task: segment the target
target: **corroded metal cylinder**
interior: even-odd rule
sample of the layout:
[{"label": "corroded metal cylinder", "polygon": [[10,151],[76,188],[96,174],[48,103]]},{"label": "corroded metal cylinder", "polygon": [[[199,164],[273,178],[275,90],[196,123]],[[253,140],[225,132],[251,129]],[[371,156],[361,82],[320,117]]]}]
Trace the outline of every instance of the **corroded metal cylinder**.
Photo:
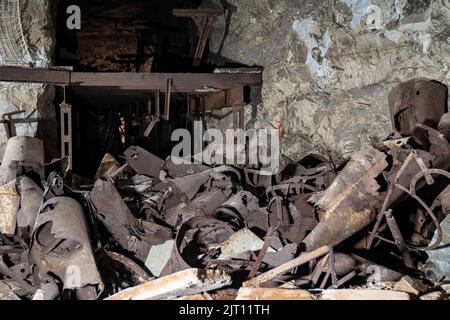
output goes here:
[{"label": "corroded metal cylinder", "polygon": [[447,86],[436,81],[422,80],[416,79],[401,84],[392,90],[389,96],[389,105],[393,127],[397,131],[403,136],[410,136],[413,129],[416,124],[424,124],[433,128],[437,128],[439,121],[446,111],[447,91]]}]

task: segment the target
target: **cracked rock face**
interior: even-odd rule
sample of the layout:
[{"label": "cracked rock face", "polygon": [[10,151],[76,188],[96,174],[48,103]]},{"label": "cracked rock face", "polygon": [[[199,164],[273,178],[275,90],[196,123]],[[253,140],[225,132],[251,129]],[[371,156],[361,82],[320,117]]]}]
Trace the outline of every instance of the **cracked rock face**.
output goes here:
[{"label": "cracked rock face", "polygon": [[[251,66],[256,65],[264,67],[264,81],[261,100],[249,123],[257,127],[271,128],[280,122],[285,128],[287,134],[282,143],[283,153],[295,159],[308,152],[347,157],[365,143],[376,144],[386,138],[392,130],[389,118],[388,97],[389,91],[401,82],[416,78],[426,78],[440,81],[448,85],[450,76],[450,2],[446,0],[407,1],[403,0],[343,0],[339,1],[295,0],[205,0],[203,7],[221,8],[224,2],[228,10],[225,15],[215,20],[210,40],[211,60],[215,62],[236,62]],[[225,127],[230,121],[223,121]]]},{"label": "cracked rock face", "polygon": [[[21,112],[11,116],[13,118],[21,118],[38,119],[40,122],[35,122],[16,124],[13,129],[13,134],[45,138],[47,154],[53,154],[56,147],[56,133],[54,129],[56,124],[55,111],[53,105],[55,90],[53,86],[41,84],[30,84],[0,82],[0,117],[7,113],[16,112]],[[55,31],[53,18],[53,14],[57,1],[43,0],[20,0],[21,22],[25,41],[34,67],[46,68],[52,64],[55,46]],[[0,159],[2,159],[7,140],[6,132],[4,127],[0,125]],[[22,63],[23,67],[29,65]],[[10,2],[12,0],[1,0]],[[29,60],[27,57],[22,60]],[[0,59],[4,61],[8,59]]]}]

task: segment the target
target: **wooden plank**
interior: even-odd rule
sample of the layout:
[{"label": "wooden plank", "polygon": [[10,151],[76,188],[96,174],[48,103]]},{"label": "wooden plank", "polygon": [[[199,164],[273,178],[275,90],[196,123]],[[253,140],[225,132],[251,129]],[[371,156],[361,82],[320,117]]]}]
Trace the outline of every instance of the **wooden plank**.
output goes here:
[{"label": "wooden plank", "polygon": [[331,289],[323,291],[320,295],[320,299],[323,300],[380,300],[410,300],[410,297],[407,293],[403,292],[387,290],[358,289]]},{"label": "wooden plank", "polygon": [[253,300],[251,301],[260,300],[265,300],[269,301],[274,300],[314,300],[314,295],[309,292],[305,290],[286,289],[282,289],[276,288],[277,289],[269,288],[240,288],[236,300]]},{"label": "wooden plank", "polygon": [[301,254],[300,256],[267,272],[260,275],[250,280],[243,283],[243,287],[258,287],[269,281],[273,280],[276,277],[296,267],[304,264],[314,259],[321,257],[329,252],[329,246],[323,246],[313,251]]},{"label": "wooden plank", "polygon": [[245,86],[258,86],[262,84],[262,74],[226,74],[204,73],[109,73],[73,72],[65,70],[53,70],[15,67],[0,67],[0,81],[24,82],[47,83],[59,85],[65,84],[77,88],[103,88],[109,90],[130,90],[145,91],[158,90],[165,91],[168,79],[173,79],[173,92],[201,92],[209,90],[222,90]]},{"label": "wooden plank", "polygon": [[172,15],[179,17],[195,17],[214,16],[219,16],[224,14],[224,11],[219,9],[173,9]]},{"label": "wooden plank", "polygon": [[165,91],[168,79],[173,79],[173,92],[190,92],[198,90],[213,89],[228,89],[243,86],[258,86],[262,84],[262,78],[261,74],[223,74],[201,73],[72,73],[72,78],[71,85],[81,87],[107,87],[112,89],[133,90],[158,90]]},{"label": "wooden plank", "polygon": [[244,99],[244,91],[243,87],[239,87],[235,88],[229,89],[223,91],[212,93],[201,97],[203,105],[205,106],[205,111],[208,111],[222,108],[238,106],[242,106],[245,104]]},{"label": "wooden plank", "polygon": [[12,67],[4,67],[0,67],[0,81],[24,82],[39,83],[67,84],[70,82],[70,77],[71,71],[63,70],[58,70],[40,69],[34,68]]},{"label": "wooden plank", "polygon": [[201,65],[201,61],[203,56],[206,45],[206,41],[208,40],[213,20],[213,18],[208,16],[205,20],[203,27],[201,31],[200,36],[194,57],[193,67],[197,67]]}]

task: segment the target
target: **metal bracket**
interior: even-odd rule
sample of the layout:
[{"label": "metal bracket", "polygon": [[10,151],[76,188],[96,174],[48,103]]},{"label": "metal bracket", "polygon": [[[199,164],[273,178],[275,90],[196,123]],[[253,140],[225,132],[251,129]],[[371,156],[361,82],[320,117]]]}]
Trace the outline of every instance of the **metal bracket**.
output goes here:
[{"label": "metal bracket", "polygon": [[67,157],[69,160],[68,170],[72,170],[73,166],[73,143],[72,139],[73,135],[72,120],[72,106],[64,102],[60,106],[61,131],[61,158]]}]

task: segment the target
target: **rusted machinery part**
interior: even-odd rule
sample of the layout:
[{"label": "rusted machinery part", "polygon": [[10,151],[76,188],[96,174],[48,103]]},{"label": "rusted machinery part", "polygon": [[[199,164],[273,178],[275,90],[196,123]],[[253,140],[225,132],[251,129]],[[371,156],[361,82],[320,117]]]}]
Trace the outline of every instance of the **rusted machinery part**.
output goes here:
[{"label": "rusted machinery part", "polygon": [[421,198],[417,196],[416,191],[416,186],[419,180],[423,177],[429,174],[432,175],[439,175],[444,176],[450,179],[450,173],[446,171],[438,169],[429,169],[423,171],[416,174],[411,181],[409,190],[403,186],[397,184],[396,187],[408,194],[420,204],[426,211],[432,220],[434,225],[436,226],[436,235],[434,243],[426,247],[416,247],[409,245],[407,246],[410,248],[423,251],[426,251],[438,249],[442,240],[443,234],[441,226],[439,221],[433,212],[430,208]]},{"label": "rusted machinery part", "polygon": [[266,189],[266,194],[269,198],[269,194],[273,194],[277,191],[283,191],[284,195],[287,196],[290,192],[292,190],[298,190],[300,194],[303,193],[302,190],[307,190],[311,192],[318,192],[319,190],[307,184],[303,183],[300,183],[291,182],[287,183],[283,183],[279,185],[272,186]]},{"label": "rusted machinery part", "polygon": [[0,274],[2,274],[7,277],[15,281],[19,286],[25,295],[32,294],[36,292],[37,288],[27,282],[20,274],[15,272],[10,268],[7,266],[2,255],[0,255]]},{"label": "rusted machinery part", "polygon": [[384,153],[379,151],[366,144],[358,153],[355,153],[347,165],[329,188],[325,192],[316,205],[320,212],[319,218],[319,223],[306,237],[303,242],[309,252],[323,245],[331,246],[335,245],[347,239],[354,234],[369,225],[375,218],[375,208],[381,207],[384,195],[380,190],[380,186],[376,179],[385,171],[389,164]]},{"label": "rusted machinery part", "polygon": [[391,116],[391,121],[394,129],[404,136],[410,136],[412,130],[416,124],[424,124],[436,127],[445,111],[446,107],[447,93],[447,86],[436,81],[432,81],[421,79],[415,79],[401,84],[392,90],[389,95],[389,105]]},{"label": "rusted machinery part", "polygon": [[62,280],[66,289],[71,289],[75,290],[84,288],[90,286],[96,285],[101,293],[104,286],[97,267],[89,235],[89,228],[82,208],[80,204],[72,198],[62,197],[56,197],[50,199],[41,206],[32,237],[31,247],[29,255],[31,261],[36,264],[36,273],[37,279],[41,279],[50,273],[55,275]]},{"label": "rusted machinery part", "polygon": [[128,268],[142,279],[143,282],[149,281],[153,279],[153,276],[151,275],[145,270],[141,267],[135,262],[131,259],[119,253],[110,251],[106,251],[107,254],[111,259],[120,263]]},{"label": "rusted machinery part", "polygon": [[[187,245],[186,233],[191,230],[197,229],[206,234],[203,238],[200,234],[197,234],[195,240],[199,242],[202,241],[209,241],[215,238],[221,238],[215,242],[221,243],[235,232],[229,224],[214,218],[201,216],[199,217],[194,217],[186,221],[180,228],[176,236],[175,243],[170,260],[168,262],[161,273],[161,277],[172,273],[191,268],[192,267],[188,261],[186,261],[182,251]],[[197,243],[195,246],[197,248],[201,245]],[[221,233],[217,232],[221,230]],[[209,243],[203,243],[206,245]]]}]

